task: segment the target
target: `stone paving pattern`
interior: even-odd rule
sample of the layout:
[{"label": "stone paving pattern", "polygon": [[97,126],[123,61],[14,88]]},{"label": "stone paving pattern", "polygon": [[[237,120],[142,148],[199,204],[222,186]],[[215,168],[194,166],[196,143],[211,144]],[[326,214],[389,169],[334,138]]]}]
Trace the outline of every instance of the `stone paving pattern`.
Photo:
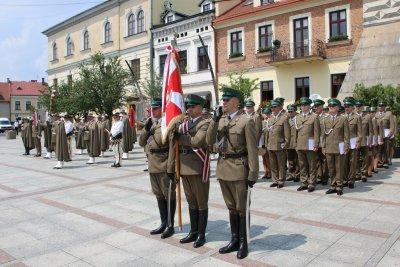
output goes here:
[{"label": "stone paving pattern", "polygon": [[173,238],[162,240],[157,236],[149,236],[149,230],[159,225],[159,218],[156,200],[151,191],[148,173],[143,171],[146,167],[146,159],[142,148],[136,147],[128,160],[123,162],[123,168],[115,169],[109,167],[113,160],[111,152],[106,152],[106,158],[97,158],[97,164],[90,166],[86,165],[87,155],[77,156],[62,170],[52,170],[56,160],[22,156],[23,149],[21,140],[6,140],[3,134],[0,138],[0,266],[7,266],[220,266],[244,265],[250,266],[400,266],[400,161],[396,160],[390,170],[382,170],[366,183],[357,182],[355,190],[344,189],[344,196],[325,196],[326,187],[319,187],[312,193],[295,191],[298,185],[290,181],[283,189],[269,188],[270,181],[258,181],[252,192],[251,240],[249,257],[240,261],[236,259],[236,254],[220,255],[217,250],[230,239],[228,215],[214,171],[216,162],[212,161],[212,171],[209,206],[209,220],[206,246],[195,250],[191,244],[181,245],[179,241],[188,231],[189,218],[183,193],[183,231],[175,234]]}]

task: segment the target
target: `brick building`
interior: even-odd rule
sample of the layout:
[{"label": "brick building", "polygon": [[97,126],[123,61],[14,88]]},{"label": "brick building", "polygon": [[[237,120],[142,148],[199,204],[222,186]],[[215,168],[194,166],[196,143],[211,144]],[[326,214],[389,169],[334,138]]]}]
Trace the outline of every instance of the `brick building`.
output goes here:
[{"label": "brick building", "polygon": [[259,79],[261,89],[253,93],[253,99],[258,103],[277,97],[284,97],[287,104],[303,96],[309,96],[313,94],[319,94],[325,99],[337,96],[362,33],[363,13],[363,5],[362,0],[285,0],[276,1],[247,0],[222,2],[216,4],[216,18],[213,23],[216,34],[216,61],[219,84],[228,83],[227,74],[233,71],[247,70],[246,77]]}]

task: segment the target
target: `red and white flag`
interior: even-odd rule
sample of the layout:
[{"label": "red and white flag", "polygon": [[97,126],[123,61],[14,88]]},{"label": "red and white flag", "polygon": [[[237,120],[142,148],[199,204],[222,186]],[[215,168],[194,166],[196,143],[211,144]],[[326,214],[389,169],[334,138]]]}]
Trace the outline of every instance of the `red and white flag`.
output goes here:
[{"label": "red and white flag", "polygon": [[178,61],[179,61],[179,56],[178,51],[174,49],[170,44],[166,49],[168,53],[165,63],[164,70],[163,81],[162,104],[162,113],[163,113],[161,125],[162,136],[165,143],[170,129],[174,124],[177,121],[185,114],[185,110],[184,99],[181,82],[181,78]]}]

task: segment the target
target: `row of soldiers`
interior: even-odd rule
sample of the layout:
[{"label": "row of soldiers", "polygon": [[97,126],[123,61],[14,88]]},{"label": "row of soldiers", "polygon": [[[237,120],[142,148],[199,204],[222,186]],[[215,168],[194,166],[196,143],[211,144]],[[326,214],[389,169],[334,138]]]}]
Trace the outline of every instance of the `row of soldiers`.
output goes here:
[{"label": "row of soldiers", "polygon": [[216,109],[211,118],[203,115],[204,98],[193,94],[187,95],[185,102],[188,116],[175,123],[165,141],[162,137],[161,100],[156,98],[151,101],[151,117],[146,122],[142,133],[139,138],[139,144],[144,147],[148,160],[151,188],[157,200],[161,221],[161,225],[149,233],[153,235],[160,234],[162,239],[174,235],[174,219],[176,204],[175,190],[177,177],[175,172],[176,156],[174,152],[177,145],[179,150],[180,175],[188,205],[190,221],[190,232],[179,242],[184,243],[193,242],[193,247],[197,248],[203,246],[206,241],[205,235],[208,218],[208,211],[210,163],[210,153],[218,153],[216,175],[228,210],[231,233],[231,241],[218,252],[222,254],[237,251],[237,258],[242,259],[248,255],[248,241],[250,193],[259,176],[259,164],[258,155],[262,156],[266,174],[263,178],[273,177],[271,187],[282,188],[287,180],[298,180],[302,183],[298,190],[314,191],[317,184],[327,184],[330,177],[330,189],[325,193],[342,195],[344,185],[354,188],[355,181],[359,177],[365,182],[379,166],[387,167],[390,162],[397,126],[395,116],[386,109],[386,102],[380,101],[377,110],[364,106],[362,101],[357,101],[353,98],[346,98],[342,104],[338,99],[329,99],[327,111],[322,100],[311,100],[305,97],[299,100],[300,113],[294,105],[287,106],[287,112],[283,108],[283,99],[276,99],[260,112],[255,111],[254,101],[243,102],[241,93],[231,88],[225,88],[222,97],[222,106]]},{"label": "row of soldiers", "polygon": [[74,117],[64,112],[59,114],[55,113],[50,115],[45,122],[24,117],[21,129],[21,135],[25,151],[24,155],[29,155],[31,150],[35,147],[36,151],[35,157],[41,157],[42,151],[41,139],[44,135],[44,146],[47,152],[44,158],[48,159],[52,157],[53,151],[57,160],[57,165],[53,168],[58,169],[63,169],[64,163],[72,160],[72,151],[73,139],[75,139],[76,155],[82,155],[84,150],[87,150],[89,157],[87,164],[95,164],[95,157],[104,157],[105,152],[112,149],[114,151],[115,161],[111,167],[121,167],[121,163],[122,159],[127,159],[130,151],[132,151],[136,140],[136,132],[135,127],[132,127],[128,117],[125,112],[118,110],[113,112],[112,121],[112,125],[107,115],[97,116],[90,112],[83,118],[78,116]]}]

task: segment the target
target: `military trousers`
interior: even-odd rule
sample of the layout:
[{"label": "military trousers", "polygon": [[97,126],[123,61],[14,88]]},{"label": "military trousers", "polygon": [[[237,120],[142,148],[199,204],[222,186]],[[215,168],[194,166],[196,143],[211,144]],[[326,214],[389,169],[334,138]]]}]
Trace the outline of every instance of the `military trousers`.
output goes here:
[{"label": "military trousers", "polygon": [[338,153],[327,153],[326,156],[327,163],[331,182],[330,184],[332,189],[342,189],[343,186],[344,170],[345,155],[342,155]]},{"label": "military trousers", "polygon": [[207,210],[208,208],[209,191],[210,185],[210,181],[204,182],[202,180],[202,175],[189,175],[187,176],[182,176],[182,182],[185,195],[188,202],[189,208],[195,210]]},{"label": "military trousers", "polygon": [[232,181],[227,181],[219,179],[220,186],[225,203],[231,213],[235,213],[240,215],[245,216],[246,212],[247,190],[246,180]]},{"label": "military trousers", "polygon": [[359,170],[359,176],[366,176],[368,173],[370,164],[371,166],[372,158],[372,153],[371,149],[367,146],[364,146],[359,149],[359,164],[358,168]]},{"label": "military trousers", "polygon": [[302,185],[310,187],[315,187],[317,180],[317,152],[308,150],[298,150],[297,152],[298,156],[300,171],[300,178]]},{"label": "military trousers", "polygon": [[286,150],[270,150],[268,151],[270,160],[271,168],[272,179],[274,183],[281,184],[283,185],[285,183],[286,179],[287,161],[287,157]]},{"label": "military trousers", "polygon": [[383,145],[381,147],[380,154],[380,158],[383,164],[384,165],[388,165],[390,156],[390,147],[391,140],[388,138],[384,138],[383,141]]},{"label": "military trousers", "polygon": [[358,162],[359,164],[358,157],[359,153],[358,149],[350,149],[346,155],[345,154],[345,158],[344,171],[345,169],[344,177],[344,181],[348,182],[350,184],[354,184],[355,181],[358,168]]},{"label": "military trousers", "polygon": [[317,183],[318,181],[323,182],[328,182],[329,178],[329,172],[327,163],[326,158],[326,156],[319,150],[317,153],[317,167],[316,165],[317,173]]},{"label": "military trousers", "polygon": [[271,175],[271,170],[269,156],[268,152],[267,152],[263,155],[262,156],[263,164],[265,172],[265,175],[270,177]]},{"label": "military trousers", "polygon": [[[166,172],[162,172],[164,173],[150,173],[150,179],[152,192],[153,192],[157,199],[164,200],[168,201],[168,197],[169,191],[170,181],[168,177]],[[171,184],[171,191],[170,195],[172,201],[176,198],[176,185],[174,180]]]},{"label": "military trousers", "polygon": [[36,153],[37,155],[41,155],[42,151],[41,142],[41,137],[35,137],[35,145]]},{"label": "military trousers", "polygon": [[297,153],[295,149],[287,149],[288,170],[288,176],[293,179],[298,179],[299,177],[300,170],[299,165],[299,161]]}]

